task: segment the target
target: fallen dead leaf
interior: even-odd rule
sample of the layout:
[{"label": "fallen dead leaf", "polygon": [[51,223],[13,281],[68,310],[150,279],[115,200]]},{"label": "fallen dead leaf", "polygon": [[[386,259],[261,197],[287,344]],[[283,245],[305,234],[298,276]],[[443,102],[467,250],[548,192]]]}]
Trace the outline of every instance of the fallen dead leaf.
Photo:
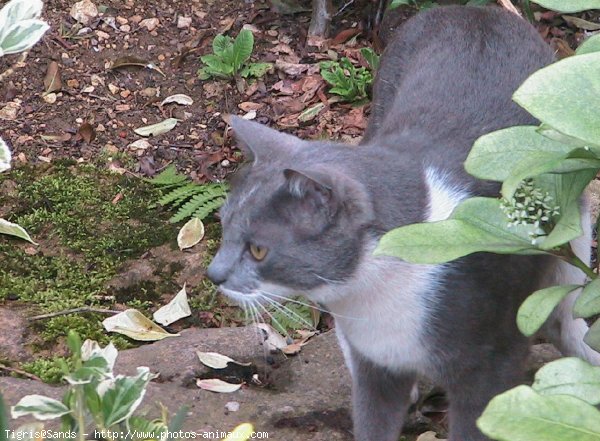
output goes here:
[{"label": "fallen dead leaf", "polygon": [[242,384],[235,384],[229,383],[219,379],[199,379],[195,382],[199,388],[210,391],[220,393],[231,393],[236,391],[241,388]]},{"label": "fallen dead leaf", "polygon": [[264,103],[247,102],[243,102],[238,105],[238,106],[242,111],[248,112],[252,110],[256,111],[261,109],[264,107]]},{"label": "fallen dead leaf", "polygon": [[147,318],[140,312],[134,309],[129,309],[104,320],[102,323],[107,332],[116,332],[127,336],[135,340],[142,341],[152,341],[161,340],[165,338],[179,336],[179,334],[171,334]]},{"label": "fallen dead leaf", "polygon": [[259,323],[255,325],[264,332],[265,342],[269,350],[274,350],[281,349],[288,346],[286,339],[281,335],[271,326],[265,323]]},{"label": "fallen dead leaf", "polygon": [[168,118],[158,123],[134,129],[134,132],[139,135],[146,137],[155,136],[166,133],[173,129],[177,124],[179,120],[175,118]]},{"label": "fallen dead leaf", "polygon": [[185,283],[183,287],[170,302],[154,312],[153,317],[155,321],[162,325],[166,326],[179,320],[182,318],[187,317],[191,315],[191,310],[188,301]]},{"label": "fallen dead leaf", "polygon": [[92,125],[90,123],[86,122],[79,127],[77,134],[77,136],[81,138],[86,144],[90,144],[96,137],[96,132]]},{"label": "fallen dead leaf", "polygon": [[157,65],[153,63],[136,57],[130,56],[125,56],[117,59],[112,62],[110,66],[110,70],[113,70],[126,67],[141,67],[150,69],[156,71],[165,77],[167,76],[164,73]]},{"label": "fallen dead leaf", "polygon": [[167,97],[161,102],[161,106],[164,106],[165,104],[174,103],[182,105],[188,105],[188,106],[193,104],[193,99],[187,95],[183,94],[176,94]]},{"label": "fallen dead leaf", "polygon": [[193,247],[195,245],[200,242],[204,235],[205,230],[202,221],[198,217],[194,217],[188,221],[180,230],[177,237],[177,242],[180,250],[182,250]]},{"label": "fallen dead leaf", "polygon": [[48,65],[46,75],[44,79],[44,94],[46,95],[55,92],[60,91],[62,87],[62,80],[61,80],[59,64],[55,61],[51,61]]},{"label": "fallen dead leaf", "polygon": [[233,363],[242,366],[251,366],[251,363],[244,363],[234,360],[229,357],[219,353],[215,352],[206,352],[196,351],[197,355],[201,363],[213,369],[225,369],[228,363]]}]

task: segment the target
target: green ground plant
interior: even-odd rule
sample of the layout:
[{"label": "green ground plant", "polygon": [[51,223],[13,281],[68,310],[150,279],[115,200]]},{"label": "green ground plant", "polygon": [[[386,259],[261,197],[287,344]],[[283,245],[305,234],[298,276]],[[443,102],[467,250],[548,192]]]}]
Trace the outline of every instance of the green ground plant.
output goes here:
[{"label": "green ground plant", "polygon": [[364,101],[368,98],[370,88],[373,82],[373,71],[377,69],[379,60],[378,57],[372,50],[364,48],[361,52],[370,65],[369,69],[362,67],[355,67],[347,57],[343,57],[338,61],[323,61],[319,63],[320,67],[320,74],[325,81],[331,86],[329,92],[341,97],[343,101],[352,102],[360,102]]},{"label": "green ground plant", "polygon": [[175,223],[194,217],[203,220],[219,208],[224,202],[227,194],[228,186],[224,183],[216,183],[198,184],[190,181],[188,177],[178,173],[174,165],[170,165],[165,170],[155,177],[147,181],[161,190],[163,194],[158,201],[158,204],[162,206],[170,206],[171,209],[177,209],[176,213],[170,218],[170,222]]},{"label": "green ground plant", "polygon": [[254,38],[252,32],[247,29],[242,29],[239,33],[235,40],[229,36],[220,34],[215,37],[212,44],[213,53],[202,56],[200,58],[204,65],[198,72],[199,77],[204,80],[212,78],[229,79],[239,76],[244,78],[253,77],[257,78],[265,75],[273,66],[269,63],[258,63],[250,62],[250,58],[254,47]]},{"label": "green ground plant", "polygon": [[[527,337],[537,332],[558,304],[575,289],[583,288],[574,308],[574,317],[591,318],[600,314],[600,277],[572,251],[569,242],[583,234],[579,204],[580,195],[600,171],[600,79],[597,74],[600,69],[600,35],[589,38],[575,56],[562,60],[531,75],[514,94],[513,99],[541,122],[541,126],[523,126],[507,128],[481,137],[475,143],[465,165],[467,171],[478,178],[502,182],[502,198],[470,198],[459,204],[448,220],[402,227],[383,235],[375,254],[392,255],[413,263],[444,263],[475,252],[490,252],[504,254],[547,254],[570,263],[583,271],[590,281],[582,285],[553,286],[533,293],[518,310],[517,325]],[[594,407],[600,403],[600,369],[578,359],[566,358],[547,365],[538,372],[533,387],[520,386],[494,398],[478,421],[478,426],[490,438],[501,441],[588,441],[600,439],[600,412]],[[600,321],[597,320],[585,337],[586,344],[600,351]],[[568,9],[573,10],[592,3],[600,9],[600,1],[571,1]],[[549,7],[550,0],[535,1]]]},{"label": "green ground plant", "polygon": [[[167,409],[159,403],[161,417],[154,419],[148,419],[134,414],[141,404],[149,383],[155,376],[148,367],[138,367],[136,376],[114,375],[113,370],[119,351],[111,344],[103,348],[94,341],[88,340],[82,343],[80,337],[73,331],[68,333],[67,343],[72,354],[69,360],[60,363],[63,379],[69,386],[62,399],[58,400],[40,395],[29,395],[22,398],[11,410],[11,416],[15,419],[25,416],[32,416],[41,423],[15,429],[16,436],[23,441],[43,440],[45,435],[36,435],[35,431],[41,434],[44,427],[41,422],[60,418],[60,431],[51,433],[60,433],[62,438],[85,441],[88,433],[98,433],[95,437],[108,441],[132,440],[147,441],[171,441],[177,439],[177,435],[182,428],[187,409],[183,407],[171,418]],[[254,430],[250,424],[241,424],[224,441],[240,440],[244,441],[251,437]],[[0,427],[2,439],[7,439],[8,422],[2,397],[0,394]]]}]

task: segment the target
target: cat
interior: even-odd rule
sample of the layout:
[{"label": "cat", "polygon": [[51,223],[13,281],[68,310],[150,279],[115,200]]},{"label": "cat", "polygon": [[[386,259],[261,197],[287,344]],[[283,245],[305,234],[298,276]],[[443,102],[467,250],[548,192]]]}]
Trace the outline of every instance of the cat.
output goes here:
[{"label": "cat", "polygon": [[[306,141],[232,115],[231,126],[249,163],[234,174],[230,196],[221,210],[223,241],[206,274],[224,294],[246,306],[270,303],[301,293],[335,315],[336,331],[352,379],[353,431],[356,441],[398,441],[417,375],[426,375],[448,392],[449,441],[487,441],[475,424],[491,397],[521,383],[529,341],[516,329],[516,312],[525,297],[537,289],[559,283],[581,284],[585,278],[581,271],[553,258],[477,253],[443,265],[414,265],[392,257],[372,256],[381,235],[399,226],[446,219],[460,202],[471,196],[499,196],[499,184],[477,180],[465,172],[463,164],[474,141],[482,135],[508,126],[538,124],[534,119],[510,100],[513,92],[532,73],[555,60],[551,50],[528,22],[497,7],[438,7],[418,14],[399,27],[384,52],[374,84],[370,122],[359,146],[323,141]],[[576,355],[600,365],[600,355],[583,343],[586,322],[572,317],[571,309],[576,292],[557,307],[545,326],[545,333],[565,355]],[[584,236],[572,243],[581,260],[589,261],[590,221],[584,208]]]}]

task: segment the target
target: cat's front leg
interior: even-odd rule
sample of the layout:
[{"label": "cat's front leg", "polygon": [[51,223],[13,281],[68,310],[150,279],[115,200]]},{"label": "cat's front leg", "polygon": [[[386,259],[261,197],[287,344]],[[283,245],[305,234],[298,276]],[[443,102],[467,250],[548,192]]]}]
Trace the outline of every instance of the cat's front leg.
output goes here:
[{"label": "cat's front leg", "polygon": [[354,436],[356,441],[398,441],[409,405],[411,392],[416,381],[416,374],[411,372],[401,373],[392,372],[369,361],[350,348],[350,354],[351,366],[353,380],[352,393]]}]

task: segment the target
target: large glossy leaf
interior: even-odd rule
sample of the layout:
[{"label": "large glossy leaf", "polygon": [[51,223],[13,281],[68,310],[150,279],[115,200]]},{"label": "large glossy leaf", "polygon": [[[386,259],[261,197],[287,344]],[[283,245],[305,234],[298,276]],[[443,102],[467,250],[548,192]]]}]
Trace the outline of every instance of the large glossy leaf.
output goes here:
[{"label": "large glossy leaf", "polygon": [[600,53],[596,52],[567,58],[538,71],[529,77],[519,88],[512,97],[515,101],[538,119],[565,134],[595,144],[599,142],[600,134]]},{"label": "large glossy leaf", "polygon": [[600,367],[593,366],[578,358],[570,357],[554,361],[544,366],[535,373],[535,380],[532,386],[534,390],[543,395],[569,395],[574,396],[592,405],[596,405],[600,404]]},{"label": "large glossy leaf", "polygon": [[578,12],[591,9],[600,9],[600,0],[531,0],[534,2],[545,8],[564,13],[569,13]]},{"label": "large glossy leaf", "polygon": [[544,396],[537,393],[528,386],[520,386],[497,396],[489,403],[482,416],[478,419],[477,424],[481,431],[489,437],[499,441],[600,441],[600,412],[592,406],[577,398],[566,395]]},{"label": "large glossy leaf", "polygon": [[596,278],[587,285],[584,288],[574,304],[573,313],[575,317],[582,318],[590,317],[600,313],[600,278]]},{"label": "large glossy leaf", "polygon": [[560,207],[560,216],[557,223],[550,234],[540,244],[540,249],[549,250],[559,246],[581,236],[583,232],[581,225],[579,202],[580,197],[583,191],[591,180],[596,176],[597,169],[587,169],[570,173],[542,175],[535,179],[536,185],[549,192],[554,198],[554,203]]},{"label": "large glossy leaf", "polygon": [[563,143],[550,139],[538,133],[538,128],[534,126],[518,126],[492,132],[477,139],[465,163],[465,170],[477,178],[498,181],[503,181],[510,176],[510,172],[525,160],[536,162],[544,162],[556,157],[561,157],[569,153],[573,148]]},{"label": "large glossy leaf", "polygon": [[587,333],[584,338],[584,342],[597,351],[600,351],[600,319],[597,319],[595,323],[591,327]]},{"label": "large glossy leaf", "polygon": [[534,253],[538,251],[532,246],[528,233],[530,229],[526,226],[507,227],[508,219],[501,209],[499,200],[490,198],[473,198],[464,201],[457,207],[449,219],[444,221],[409,225],[392,230],[383,236],[374,254],[395,256],[413,263],[444,263],[475,252],[487,251],[505,254],[510,253]]},{"label": "large glossy leaf", "polygon": [[600,34],[596,34],[583,41],[583,43],[576,49],[576,54],[581,55],[588,53],[600,52]]},{"label": "large glossy leaf", "polygon": [[579,287],[579,285],[561,285],[559,286],[554,286],[539,290],[530,295],[523,303],[519,309],[517,316],[517,324],[521,332],[526,336],[530,336],[537,332],[546,321],[557,305],[571,292]]}]

